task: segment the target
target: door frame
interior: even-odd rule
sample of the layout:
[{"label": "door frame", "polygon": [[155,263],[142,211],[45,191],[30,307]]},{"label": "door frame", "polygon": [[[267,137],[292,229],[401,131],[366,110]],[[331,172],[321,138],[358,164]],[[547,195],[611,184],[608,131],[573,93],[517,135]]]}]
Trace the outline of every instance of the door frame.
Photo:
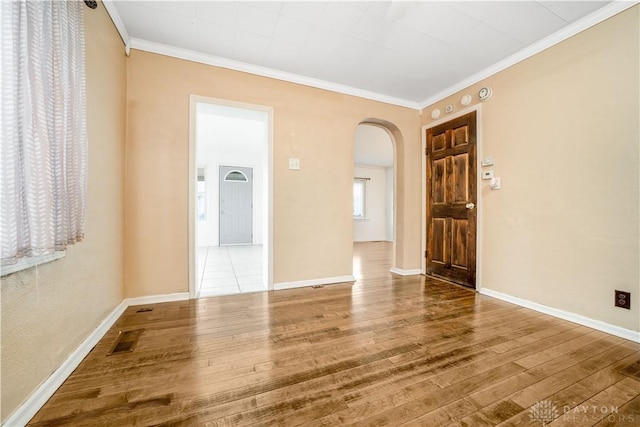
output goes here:
[{"label": "door frame", "polygon": [[266,168],[265,175],[266,179],[267,195],[264,202],[263,227],[263,281],[267,286],[267,290],[273,290],[273,135],[274,111],[273,107],[197,95],[190,95],[189,104],[189,136],[188,183],[188,273],[189,299],[193,299],[197,297],[196,280],[196,234],[197,222],[195,216],[195,209],[196,187],[195,183],[197,171],[196,164],[196,107],[198,103],[207,103],[222,106],[254,110],[267,113],[267,137],[264,163]]},{"label": "door frame", "polygon": [[423,126],[421,135],[422,145],[422,175],[421,179],[422,183],[422,216],[421,225],[422,229],[421,244],[421,266],[422,274],[426,275],[426,257],[424,256],[427,246],[427,231],[426,222],[427,214],[426,210],[427,196],[427,183],[426,179],[427,161],[426,151],[427,147],[426,132],[429,129],[438,126],[475,111],[476,113],[476,153],[477,171],[476,178],[477,184],[476,191],[477,195],[476,216],[476,284],[475,291],[478,292],[482,289],[482,250],[482,223],[483,201],[482,192],[483,188],[482,183],[482,168],[481,164],[482,158],[482,123],[481,118],[482,104],[478,104],[459,111]]}]

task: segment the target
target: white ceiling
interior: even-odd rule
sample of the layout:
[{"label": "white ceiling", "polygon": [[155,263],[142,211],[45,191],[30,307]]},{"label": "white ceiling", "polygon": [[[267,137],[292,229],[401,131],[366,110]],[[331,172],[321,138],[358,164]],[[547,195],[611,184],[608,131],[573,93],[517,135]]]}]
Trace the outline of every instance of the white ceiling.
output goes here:
[{"label": "white ceiling", "polygon": [[363,124],[356,126],[354,146],[354,163],[358,165],[363,165],[385,167],[389,167],[393,166],[393,143],[388,133],[380,127],[372,125]]},{"label": "white ceiling", "polygon": [[413,102],[424,101],[496,63],[577,21],[610,3],[601,1],[353,1],[117,1],[113,2],[131,38],[157,43],[354,88]]}]

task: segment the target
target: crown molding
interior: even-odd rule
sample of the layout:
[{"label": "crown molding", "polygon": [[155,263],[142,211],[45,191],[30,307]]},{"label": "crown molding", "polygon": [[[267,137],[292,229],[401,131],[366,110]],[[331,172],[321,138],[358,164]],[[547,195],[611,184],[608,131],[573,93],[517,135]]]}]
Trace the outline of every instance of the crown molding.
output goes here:
[{"label": "crown molding", "polygon": [[131,38],[121,17],[113,1],[114,0],[101,0],[105,8],[125,45],[125,52],[128,57],[131,43]]},{"label": "crown molding", "polygon": [[516,64],[545,50],[621,12],[638,4],[639,0],[615,0],[610,4],[575,22],[529,46],[479,72],[432,96],[419,103],[421,110],[444,99],[460,91]]},{"label": "crown molding", "polygon": [[214,66],[280,80],[349,95],[399,106],[419,110],[420,108],[417,102],[394,97],[323,80],[291,73],[220,57],[191,50],[180,48],[136,38],[131,38],[131,48],[139,50],[191,61]]},{"label": "crown molding", "polygon": [[104,5],[125,44],[127,56],[130,48],[238,71],[331,91],[417,110],[421,110],[437,102],[539,53],[621,12],[638,4],[640,0],[617,0],[558,31],[485,69],[453,85],[420,102],[394,97],[349,86],[247,63],[140,39],[130,37],[123,22],[112,0],[103,0]]}]

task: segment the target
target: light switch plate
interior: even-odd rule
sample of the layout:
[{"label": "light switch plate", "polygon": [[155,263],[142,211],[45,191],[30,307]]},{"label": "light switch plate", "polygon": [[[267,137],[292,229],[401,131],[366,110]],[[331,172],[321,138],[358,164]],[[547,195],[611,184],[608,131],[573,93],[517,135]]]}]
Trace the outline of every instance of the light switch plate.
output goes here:
[{"label": "light switch plate", "polygon": [[482,171],[482,178],[483,180],[487,180],[493,178],[494,176],[494,171],[492,170],[488,170],[486,171]]},{"label": "light switch plate", "polygon": [[289,169],[292,170],[300,170],[300,159],[296,158],[289,158]]},{"label": "light switch plate", "polygon": [[486,157],[482,159],[481,164],[483,166],[490,166],[494,164],[494,159],[490,157]]}]

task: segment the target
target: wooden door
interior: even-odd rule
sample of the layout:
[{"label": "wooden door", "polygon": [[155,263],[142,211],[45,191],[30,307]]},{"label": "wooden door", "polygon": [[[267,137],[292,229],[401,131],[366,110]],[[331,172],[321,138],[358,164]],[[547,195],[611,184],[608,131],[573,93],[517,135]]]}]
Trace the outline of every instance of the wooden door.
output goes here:
[{"label": "wooden door", "polygon": [[477,202],[476,183],[476,112],[466,115],[427,130],[426,141],[427,170],[426,243],[426,274],[442,277],[447,280],[475,288],[476,256],[476,206]]}]

